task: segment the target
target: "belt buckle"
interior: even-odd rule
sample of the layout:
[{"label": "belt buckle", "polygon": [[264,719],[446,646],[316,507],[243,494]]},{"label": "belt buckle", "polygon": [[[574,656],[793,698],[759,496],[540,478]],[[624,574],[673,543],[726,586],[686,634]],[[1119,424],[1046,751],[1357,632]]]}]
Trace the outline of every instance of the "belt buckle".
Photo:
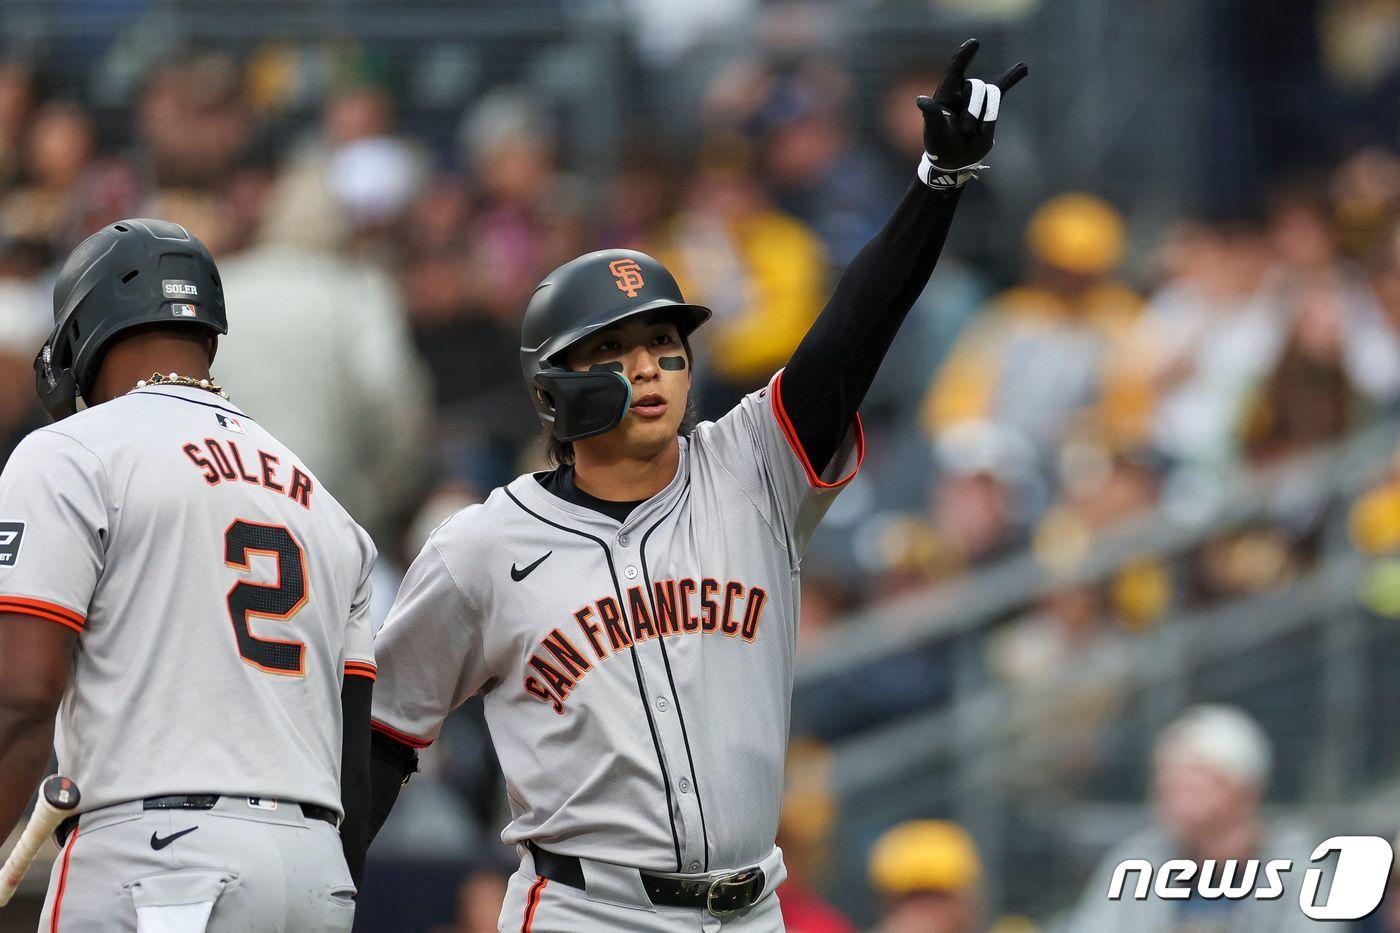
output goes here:
[{"label": "belt buckle", "polygon": [[[738,902],[738,896],[751,887],[754,880],[763,878],[761,870],[755,867],[718,878],[712,882],[706,896],[706,911],[718,918],[727,917],[751,906],[756,900],[751,898]],[[717,903],[718,898],[735,898],[735,906],[722,906]]]}]

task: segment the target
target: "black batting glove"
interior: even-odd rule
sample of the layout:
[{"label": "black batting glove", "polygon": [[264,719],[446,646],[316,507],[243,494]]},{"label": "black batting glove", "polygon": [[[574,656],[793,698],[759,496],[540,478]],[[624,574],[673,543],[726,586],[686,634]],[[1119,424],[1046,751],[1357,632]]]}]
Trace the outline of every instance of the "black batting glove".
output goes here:
[{"label": "black batting glove", "polygon": [[916,98],[924,119],[924,141],[926,154],[919,168],[919,177],[933,188],[957,188],[973,177],[976,170],[987,167],[980,163],[991,149],[1002,97],[1029,73],[1027,64],[1019,61],[993,83],[965,76],[966,69],[979,47],[978,39],[969,39],[956,52],[933,96]]}]

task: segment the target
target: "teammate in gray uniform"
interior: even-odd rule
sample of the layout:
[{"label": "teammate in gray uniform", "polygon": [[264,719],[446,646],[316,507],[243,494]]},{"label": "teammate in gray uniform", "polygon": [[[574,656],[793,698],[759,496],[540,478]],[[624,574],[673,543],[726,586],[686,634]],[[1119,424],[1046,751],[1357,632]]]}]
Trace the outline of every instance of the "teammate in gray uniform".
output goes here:
[{"label": "teammate in gray uniform", "polygon": [[[81,788],[82,813],[63,824],[41,930],[350,930],[355,889],[338,834],[344,781],[367,783],[370,687],[375,675],[368,607],[374,548],[367,536],[292,452],[235,406],[208,377],[218,337],[228,329],[217,269],[204,246],[177,224],[127,219],[96,232],[70,255],[55,286],[56,326],[36,362],[39,394],[57,422],[26,437],[0,474],[0,824],[13,826],[42,772],[55,736],[59,766]],[[78,395],[89,407],[74,414]]]},{"label": "teammate in gray uniform", "polygon": [[621,249],[588,254],[554,271],[537,289],[524,316],[521,351],[524,372],[560,468],[515,480],[438,527],[411,567],[376,645],[382,675],[375,696],[371,831],[385,818],[418,749],[433,741],[447,715],[472,694],[484,693],[486,717],[503,770],[513,818],[502,834],[523,856],[503,905],[502,930],[780,930],[783,924],[774,891],[786,875],[776,845],[794,661],[801,557],[819,520],[859,467],[864,445],[856,409],[909,307],[930,278],[962,187],[990,149],[1001,95],[1027,73],[1022,63],[993,84],[963,78],[977,42],[960,48],[934,98],[920,98],[928,154],[891,220],[845,271],[830,302],[785,368],[716,422],[689,425],[692,356],[687,338],[711,313],[684,301],[671,275],[651,257]]}]

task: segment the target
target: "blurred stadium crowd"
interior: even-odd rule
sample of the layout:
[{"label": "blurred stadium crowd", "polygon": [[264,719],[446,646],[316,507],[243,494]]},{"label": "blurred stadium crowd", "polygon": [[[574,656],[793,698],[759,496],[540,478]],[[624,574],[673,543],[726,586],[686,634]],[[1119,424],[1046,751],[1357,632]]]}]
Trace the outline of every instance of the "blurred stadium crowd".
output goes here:
[{"label": "blurred stadium crowd", "polygon": [[[606,173],[580,170],[567,120],[522,86],[495,85],[465,101],[450,132],[420,133],[371,42],[336,41],[317,49],[316,110],[305,120],[306,48],[271,39],[236,55],[194,48],[149,62],[117,107],[89,95],[22,49],[0,64],[0,461],[42,417],[33,395],[31,361],[49,322],[54,267],[92,229],[125,216],[181,221],[213,250],[223,274],[232,328],[214,368],[235,401],[296,449],[379,542],[381,615],[426,533],[453,511],[543,460],[540,435],[518,372],[518,321],[535,283],[554,266],[588,249],[625,245],[658,255],[716,316],[697,341],[700,415],[713,418],[778,369],[824,303],[833,280],[908,185],[922,144],[914,97],[936,85],[937,71],[888,62],[877,93],[861,93],[838,55],[757,52],[708,69],[680,137],[629,126]],[[1320,152],[1312,164],[1232,166],[1233,195],[1181,196],[1172,217],[1143,217],[1123,198],[1052,186],[1023,207],[991,203],[1018,161],[1014,151],[970,190],[933,282],[910,316],[863,413],[871,455],[807,557],[800,649],[816,652],[854,616],[1022,555],[1053,571],[1072,568],[1102,534],[1149,513],[1188,521],[1215,508],[1241,470],[1267,472],[1394,416],[1400,403],[1400,162],[1390,113],[1345,152]],[[988,675],[1012,689],[1031,691],[1089,657],[1109,657],[1168,612],[1265,591],[1307,570],[1322,544],[1315,521],[1253,523],[1203,540],[1182,565],[1132,562],[1107,579],[1053,590],[998,630],[985,646]],[[412,784],[378,853],[384,889],[459,891],[455,905],[419,904],[445,930],[493,929],[509,853],[490,841],[499,825],[495,768],[479,718],[460,716]],[[870,851],[870,879],[888,931],[985,929],[991,921],[974,903],[981,866],[974,841],[954,823],[923,820],[898,827]],[[873,711],[839,692],[796,713],[812,738],[829,743],[883,718],[940,700],[941,669],[937,658],[912,661],[911,690]],[[1400,459],[1394,472],[1348,506],[1354,545],[1368,554],[1400,551]],[[821,873],[790,839],[795,880],[784,890],[793,931],[855,929],[819,895]],[[1214,709],[1213,727],[1190,732],[1208,760],[1257,727]],[[1267,783],[1267,752],[1217,764],[1248,799]],[[832,802],[795,770],[796,835]],[[1304,38],[1325,37],[1323,18],[1386,4],[1315,3]],[[413,903],[366,910],[409,926]],[[1393,4],[1366,26],[1400,32]],[[1376,612],[1400,609],[1383,585],[1373,593]],[[1394,53],[1372,84],[1395,89]]]}]

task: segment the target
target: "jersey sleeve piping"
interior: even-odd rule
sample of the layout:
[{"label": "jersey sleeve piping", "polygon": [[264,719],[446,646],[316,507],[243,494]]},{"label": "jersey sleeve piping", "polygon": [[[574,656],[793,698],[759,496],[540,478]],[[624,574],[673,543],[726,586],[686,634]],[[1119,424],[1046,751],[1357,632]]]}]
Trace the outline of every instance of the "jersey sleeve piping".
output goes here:
[{"label": "jersey sleeve piping", "polygon": [[376,719],[371,719],[371,729],[382,734],[399,743],[414,749],[422,749],[431,745],[433,740],[414,736],[396,729]]},{"label": "jersey sleeve piping", "polygon": [[344,674],[347,676],[357,676],[364,677],[372,681],[377,680],[377,669],[376,665],[370,662],[358,660],[347,660],[344,664]]},{"label": "jersey sleeve piping", "polygon": [[773,413],[786,440],[801,464],[809,484],[812,488],[838,489],[846,485],[857,475],[865,456],[865,442],[862,423],[859,413],[855,414],[856,444],[857,463],[846,476],[832,482],[823,481],[818,472],[813,466],[796,433],[786,412],[781,399],[781,387],[782,371],[774,377],[772,390],[770,394]]},{"label": "jersey sleeve piping", "polygon": [[27,615],[54,622],[80,633],[85,629],[85,617],[81,614],[54,603],[27,597],[0,595],[0,613],[10,613]]}]

